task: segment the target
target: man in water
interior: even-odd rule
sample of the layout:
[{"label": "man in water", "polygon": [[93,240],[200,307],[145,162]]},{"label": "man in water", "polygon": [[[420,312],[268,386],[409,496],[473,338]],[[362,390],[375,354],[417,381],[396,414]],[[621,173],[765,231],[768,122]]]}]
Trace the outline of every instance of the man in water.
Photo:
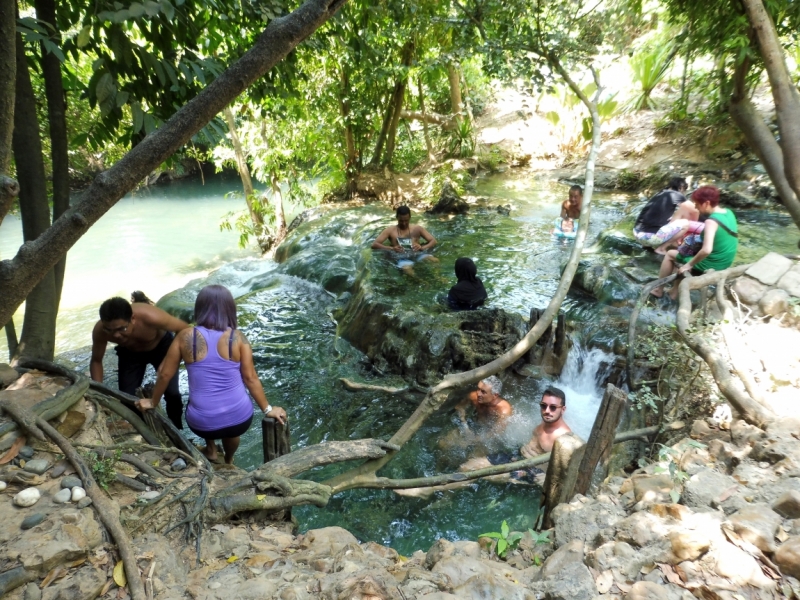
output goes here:
[{"label": "man in water", "polygon": [[[146,302],[135,302],[131,304],[119,296],[104,301],[99,310],[100,319],[94,327],[92,334],[92,352],[90,366],[91,379],[98,382],[103,382],[103,359],[108,342],[115,343],[118,357],[118,386],[120,391],[133,395],[142,383],[147,365],[151,364],[158,369],[169,348],[174,337],[173,333],[189,327],[187,323]],[[183,408],[177,373],[170,382],[165,394],[167,415],[177,428],[181,430]]]},{"label": "man in water", "polygon": [[[502,389],[502,382],[495,376],[491,376],[478,383],[477,390],[469,394],[466,399],[457,405],[455,409],[463,426],[463,429],[484,438],[499,436],[505,429],[508,419],[513,414],[513,409],[509,402],[499,396]],[[466,410],[469,405],[473,406],[475,410],[474,432],[470,429],[466,416]]]},{"label": "man in water", "polygon": [[685,198],[684,193],[687,188],[686,179],[679,177],[674,177],[669,182],[667,188],[661,191],[648,201],[638,216],[633,230],[634,236],[639,243],[646,247],[654,248],[656,253],[662,255],[666,254],[667,249],[678,244],[688,231],[690,221],[698,221],[699,213],[693,203]]},{"label": "man in water", "polygon": [[523,458],[531,458],[551,451],[556,439],[562,435],[572,431],[564,420],[563,416],[566,410],[566,403],[565,394],[560,388],[549,387],[544,391],[540,405],[542,422],[534,428],[531,440],[525,445],[521,447],[520,452]]},{"label": "man in water", "polygon": [[[397,224],[386,228],[375,240],[371,246],[373,250],[381,250],[397,253],[399,267],[404,270],[410,270],[415,261],[430,260],[436,261],[438,260],[427,252],[435,247],[437,243],[436,239],[422,225],[410,225],[411,212],[408,206],[399,206],[396,211]],[[388,239],[389,245],[384,245]],[[419,243],[424,240],[424,244]]]},{"label": "man in water", "polygon": [[568,199],[562,203],[560,216],[563,220],[567,218],[574,219],[579,218],[582,206],[582,188],[578,185],[572,185],[569,190]]}]

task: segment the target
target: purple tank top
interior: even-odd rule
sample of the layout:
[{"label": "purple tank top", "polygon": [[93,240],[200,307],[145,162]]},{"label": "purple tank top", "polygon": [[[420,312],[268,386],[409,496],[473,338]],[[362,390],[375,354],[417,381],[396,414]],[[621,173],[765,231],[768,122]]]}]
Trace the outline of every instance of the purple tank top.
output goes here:
[{"label": "purple tank top", "polygon": [[205,358],[187,365],[189,384],[189,401],[186,413],[187,423],[194,429],[201,431],[211,431],[240,424],[250,418],[254,412],[252,402],[246,391],[240,370],[240,363],[222,358],[217,351],[218,342],[225,332],[213,330],[198,326],[192,335],[202,335],[206,342],[208,350]]}]

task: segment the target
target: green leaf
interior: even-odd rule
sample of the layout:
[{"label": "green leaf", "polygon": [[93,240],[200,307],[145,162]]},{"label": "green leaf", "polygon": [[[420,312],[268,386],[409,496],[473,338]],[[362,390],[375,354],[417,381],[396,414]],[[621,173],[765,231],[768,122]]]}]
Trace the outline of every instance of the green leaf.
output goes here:
[{"label": "green leaf", "polygon": [[116,96],[116,106],[119,108],[126,104],[128,100],[129,96],[129,92],[124,92],[117,93]]},{"label": "green leaf", "polygon": [[145,13],[145,7],[141,4],[137,2],[133,2],[128,9],[132,17],[137,18],[142,17]]},{"label": "green leaf", "polygon": [[113,22],[117,23],[121,23],[127,21],[131,16],[129,9],[123,9],[114,13]]},{"label": "green leaf", "polygon": [[669,492],[674,504],[675,503],[678,503],[680,499],[681,494],[677,490],[673,489]]},{"label": "green leaf", "polygon": [[490,532],[492,533],[487,533],[479,534],[478,538],[482,537],[485,537],[499,539],[502,537],[500,533],[496,532]]},{"label": "green leaf", "polygon": [[61,63],[65,62],[65,57],[60,47],[47,38],[43,38],[42,41],[43,44],[48,53],[55,55]]},{"label": "green leaf", "polygon": [[161,5],[161,10],[168,20],[170,21],[174,18],[175,10],[173,5],[167,0],[161,0],[160,7]]},{"label": "green leaf", "polygon": [[503,537],[505,538],[508,536],[510,529],[507,523],[508,522],[504,520],[501,526],[501,532]]},{"label": "green leaf", "polygon": [[97,99],[100,104],[104,103],[107,99],[115,95],[116,90],[112,75],[109,73],[104,73],[97,82],[95,93]]},{"label": "green leaf", "polygon": [[144,114],[144,125],[145,133],[149,135],[152,132],[156,129],[156,124],[153,116],[149,114]]},{"label": "green leaf", "polygon": [[149,17],[155,17],[159,13],[161,8],[159,3],[152,0],[146,0],[144,4],[144,9],[146,13]]},{"label": "green leaf", "polygon": [[139,103],[134,103],[131,107],[132,114],[133,118],[133,129],[134,133],[138,133],[143,127],[144,114]]},{"label": "green leaf", "polygon": [[497,555],[502,557],[505,553],[508,547],[508,544],[505,539],[500,538],[497,543]]},{"label": "green leaf", "polygon": [[507,539],[508,539],[509,544],[514,544],[520,540],[523,536],[523,534],[519,532],[514,532],[509,535]]},{"label": "green leaf", "polygon": [[76,40],[76,44],[78,48],[82,48],[86,46],[90,42],[91,30],[91,26],[87,25],[82,28],[78,35]]}]

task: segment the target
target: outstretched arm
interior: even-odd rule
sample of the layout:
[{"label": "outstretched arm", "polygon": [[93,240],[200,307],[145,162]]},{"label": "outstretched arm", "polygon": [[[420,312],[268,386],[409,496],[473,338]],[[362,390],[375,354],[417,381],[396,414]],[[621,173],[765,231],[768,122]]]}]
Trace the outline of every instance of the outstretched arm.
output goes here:
[{"label": "outstretched arm", "polygon": [[235,338],[239,347],[240,359],[240,371],[245,385],[253,398],[265,414],[278,420],[281,424],[285,424],[286,420],[286,411],[280,407],[271,407],[271,410],[267,411],[270,406],[264,391],[260,380],[254,367],[252,349],[245,335],[239,330],[234,331]]},{"label": "outstretched arm", "polygon": [[102,323],[98,322],[95,326],[92,332],[92,350],[90,364],[90,375],[92,380],[98,382],[102,383],[104,377],[103,360],[107,344],[107,340],[102,330]]},{"label": "outstretched arm", "polygon": [[137,305],[137,317],[141,319],[149,325],[155,328],[162,329],[176,333],[185,329],[190,326],[182,320],[174,317],[165,311],[154,306],[146,305]]},{"label": "outstretched arm", "polygon": [[177,371],[179,367],[181,359],[181,351],[180,346],[185,335],[179,335],[178,334],[172,342],[166,355],[162,361],[158,369],[156,383],[153,390],[152,398],[142,398],[135,403],[140,410],[150,410],[155,408],[159,403],[169,383]]}]

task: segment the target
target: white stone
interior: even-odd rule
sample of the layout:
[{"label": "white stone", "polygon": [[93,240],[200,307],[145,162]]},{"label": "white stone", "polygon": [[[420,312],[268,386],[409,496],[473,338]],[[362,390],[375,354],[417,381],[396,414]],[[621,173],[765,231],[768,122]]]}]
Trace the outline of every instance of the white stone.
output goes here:
[{"label": "white stone", "polygon": [[71,496],[71,489],[62,489],[53,496],[53,502],[62,504],[70,502]]},{"label": "white stone", "polygon": [[150,500],[156,498],[161,495],[161,492],[157,491],[153,490],[155,491],[150,491],[142,493],[139,497],[140,499],[145,500]]},{"label": "white stone", "polygon": [[784,290],[792,296],[800,298],[800,265],[796,265],[785,274],[778,282],[778,287]]},{"label": "white stone", "polygon": [[37,488],[27,488],[16,494],[13,500],[14,504],[21,507],[28,507],[33,505],[40,499],[41,495]]},{"label": "white stone", "polygon": [[0,491],[4,491],[6,489],[7,485],[5,481],[0,481]]},{"label": "white stone", "polygon": [[77,486],[72,488],[71,493],[71,498],[72,502],[77,502],[85,497],[86,497],[86,491],[81,487]]},{"label": "white stone", "polygon": [[792,260],[774,252],[770,252],[755,263],[746,271],[746,275],[754,278],[768,286],[775,285],[778,281],[793,265]]}]

